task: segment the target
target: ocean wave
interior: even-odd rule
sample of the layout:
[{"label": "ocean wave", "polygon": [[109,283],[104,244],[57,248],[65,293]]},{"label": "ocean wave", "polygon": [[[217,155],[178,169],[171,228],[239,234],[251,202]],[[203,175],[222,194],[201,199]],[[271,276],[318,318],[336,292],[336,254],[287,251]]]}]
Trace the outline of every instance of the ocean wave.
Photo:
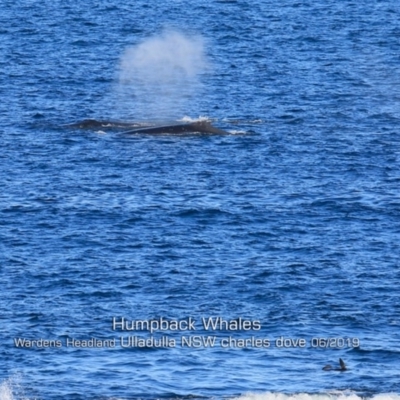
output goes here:
[{"label": "ocean wave", "polygon": [[273,392],[257,393],[247,393],[233,399],[231,400],[362,400],[366,399],[377,400],[400,400],[400,395],[396,393],[384,393],[367,395],[357,394],[351,391],[333,391],[331,392],[310,394],[306,393],[289,394]]}]

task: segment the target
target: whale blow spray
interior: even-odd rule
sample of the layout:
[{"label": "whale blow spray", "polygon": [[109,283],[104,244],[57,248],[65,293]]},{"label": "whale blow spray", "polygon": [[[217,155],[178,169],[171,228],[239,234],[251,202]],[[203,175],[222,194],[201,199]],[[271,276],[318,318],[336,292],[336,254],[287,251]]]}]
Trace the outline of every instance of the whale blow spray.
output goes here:
[{"label": "whale blow spray", "polygon": [[204,50],[204,40],[198,36],[187,36],[175,31],[165,31],[161,35],[152,37],[135,46],[129,47],[124,53],[120,61],[118,86],[119,104],[122,108],[129,107],[128,115],[145,119],[164,118],[162,119],[182,117],[185,113],[188,102],[194,99],[195,95],[201,95],[202,86],[200,80],[200,75],[207,67],[207,62]]}]

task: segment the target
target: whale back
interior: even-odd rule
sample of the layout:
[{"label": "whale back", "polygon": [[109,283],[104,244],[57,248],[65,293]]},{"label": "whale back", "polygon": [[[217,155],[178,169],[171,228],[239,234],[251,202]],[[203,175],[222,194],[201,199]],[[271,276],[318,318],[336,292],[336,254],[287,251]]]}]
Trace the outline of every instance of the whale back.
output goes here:
[{"label": "whale back", "polygon": [[208,121],[198,121],[198,122],[169,125],[139,128],[125,132],[125,134],[178,134],[195,132],[213,134],[226,135],[230,133],[212,126]]}]

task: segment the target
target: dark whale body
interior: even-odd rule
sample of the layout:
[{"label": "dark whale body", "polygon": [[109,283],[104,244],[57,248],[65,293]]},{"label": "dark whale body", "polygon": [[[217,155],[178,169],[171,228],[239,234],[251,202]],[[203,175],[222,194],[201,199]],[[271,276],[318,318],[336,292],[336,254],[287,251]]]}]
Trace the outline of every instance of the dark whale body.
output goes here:
[{"label": "dark whale body", "polygon": [[211,125],[210,121],[198,121],[190,123],[175,123],[164,125],[149,124],[144,126],[143,123],[133,122],[128,123],[126,122],[113,121],[89,119],[87,119],[75,123],[64,126],[67,128],[78,129],[95,130],[99,129],[106,130],[117,130],[123,134],[174,134],[197,133],[225,135],[229,135],[229,132],[217,128]]},{"label": "dark whale body", "polygon": [[198,122],[178,124],[162,126],[155,126],[149,127],[139,128],[124,132],[122,133],[129,134],[172,134],[197,133],[217,134],[222,135],[228,135],[229,132],[216,128],[207,121],[198,121]]},{"label": "dark whale body", "polygon": [[340,358],[339,360],[340,368],[334,368],[330,365],[327,365],[322,368],[323,370],[328,371],[346,371],[347,369],[347,368],[343,360]]},{"label": "dark whale body", "polygon": [[129,123],[114,121],[101,120],[89,119],[85,119],[85,120],[70,124],[66,125],[67,128],[88,129],[112,128],[131,128],[140,127],[141,125],[137,123]]}]

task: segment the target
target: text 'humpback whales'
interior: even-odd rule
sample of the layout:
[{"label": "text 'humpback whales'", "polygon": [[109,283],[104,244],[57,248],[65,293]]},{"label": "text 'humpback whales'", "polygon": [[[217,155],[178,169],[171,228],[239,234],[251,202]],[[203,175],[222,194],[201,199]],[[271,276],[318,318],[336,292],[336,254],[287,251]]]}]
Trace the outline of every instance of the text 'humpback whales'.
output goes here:
[{"label": "text 'humpback whales'", "polygon": [[347,368],[343,360],[340,358],[339,360],[340,368],[334,368],[330,365],[329,364],[323,367],[322,369],[326,371],[346,371],[347,369]]}]

